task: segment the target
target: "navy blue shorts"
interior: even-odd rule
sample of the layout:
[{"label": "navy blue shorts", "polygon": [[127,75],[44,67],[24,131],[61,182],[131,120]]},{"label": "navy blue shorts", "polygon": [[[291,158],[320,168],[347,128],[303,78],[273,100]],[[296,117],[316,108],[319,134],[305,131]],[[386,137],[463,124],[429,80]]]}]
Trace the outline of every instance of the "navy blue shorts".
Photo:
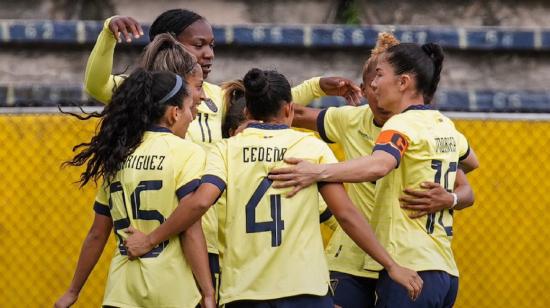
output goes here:
[{"label": "navy blue shorts", "polygon": [[375,303],[375,294],[377,279],[356,276],[342,272],[330,271],[331,284],[334,292],[333,298],[334,304],[346,308],[373,308]]},{"label": "navy blue shorts", "polygon": [[424,271],[418,272],[423,281],[423,288],[421,294],[414,303],[408,296],[406,289],[392,280],[384,269],[380,274],[376,289],[377,297],[376,308],[391,308],[395,307],[412,308],[442,308],[453,307],[457,296],[459,281],[458,277],[452,276],[445,272],[441,271]]},{"label": "navy blue shorts", "polygon": [[324,296],[306,295],[300,295],[296,296],[282,298],[269,300],[245,300],[232,302],[225,305],[226,308],[333,308],[333,303],[332,298],[328,295]]}]

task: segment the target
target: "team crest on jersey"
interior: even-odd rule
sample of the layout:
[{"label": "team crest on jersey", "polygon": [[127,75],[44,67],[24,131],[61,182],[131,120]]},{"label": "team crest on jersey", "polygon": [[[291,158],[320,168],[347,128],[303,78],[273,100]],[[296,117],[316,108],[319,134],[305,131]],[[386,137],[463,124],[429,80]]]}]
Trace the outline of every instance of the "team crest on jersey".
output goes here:
[{"label": "team crest on jersey", "polygon": [[206,105],[211,111],[216,112],[218,111],[218,108],[214,102],[209,98],[208,98],[203,101]]}]

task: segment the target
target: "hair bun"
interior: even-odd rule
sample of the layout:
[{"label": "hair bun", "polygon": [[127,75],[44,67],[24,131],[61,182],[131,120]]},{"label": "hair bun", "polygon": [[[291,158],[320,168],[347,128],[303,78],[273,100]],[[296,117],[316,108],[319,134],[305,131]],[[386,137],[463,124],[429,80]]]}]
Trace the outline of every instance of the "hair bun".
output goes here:
[{"label": "hair bun", "polygon": [[441,63],[442,62],[444,57],[443,50],[440,45],[439,45],[435,43],[428,43],[421,46],[422,50],[435,62],[437,63]]},{"label": "hair bun", "polygon": [[265,95],[268,91],[269,87],[269,83],[264,72],[257,68],[253,68],[246,74],[243,81],[244,83],[246,94],[250,96],[256,96],[256,97]]}]

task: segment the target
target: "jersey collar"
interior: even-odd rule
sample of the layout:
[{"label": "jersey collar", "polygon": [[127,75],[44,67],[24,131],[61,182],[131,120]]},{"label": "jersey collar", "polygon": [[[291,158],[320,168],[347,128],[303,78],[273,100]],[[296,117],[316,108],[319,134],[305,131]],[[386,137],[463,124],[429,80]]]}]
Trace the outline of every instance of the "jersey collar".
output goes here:
[{"label": "jersey collar", "polygon": [[433,109],[431,105],[411,105],[401,112],[403,113],[410,110],[431,110]]},{"label": "jersey collar", "polygon": [[149,128],[148,131],[154,132],[158,132],[173,133],[171,130],[165,127],[161,127],[161,126],[154,125]]},{"label": "jersey collar", "polygon": [[290,128],[287,125],[281,124],[260,123],[259,123],[252,123],[247,126],[249,128],[253,128],[271,130],[275,130],[286,129]]}]

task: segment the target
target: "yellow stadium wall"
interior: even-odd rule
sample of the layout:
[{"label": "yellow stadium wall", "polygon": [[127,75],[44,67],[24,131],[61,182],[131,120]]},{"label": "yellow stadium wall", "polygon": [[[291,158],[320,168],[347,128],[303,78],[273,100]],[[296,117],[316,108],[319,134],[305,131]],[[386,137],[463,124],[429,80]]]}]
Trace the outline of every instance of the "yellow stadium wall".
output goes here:
[{"label": "yellow stadium wall", "polygon": [[[456,307],[550,307],[550,293],[546,290],[550,283],[550,210],[550,168],[548,163],[550,156],[550,122],[458,120],[456,125],[468,137],[480,160],[481,167],[468,177],[475,190],[476,202],[473,208],[456,213],[454,249],[461,272],[459,297]],[[95,121],[82,122],[66,116],[56,115],[2,115],[0,119],[0,177],[2,192],[0,200],[0,246],[4,252],[0,255],[0,296],[3,307],[49,307],[69,285],[82,242],[90,226],[93,217],[92,206],[95,189],[92,185],[81,190],[73,182],[77,180],[81,169],[69,167],[60,168],[61,162],[70,158],[72,146],[89,138],[95,129]],[[76,307],[97,307],[101,305],[105,281],[114,244],[113,237],[83,290]]]}]

